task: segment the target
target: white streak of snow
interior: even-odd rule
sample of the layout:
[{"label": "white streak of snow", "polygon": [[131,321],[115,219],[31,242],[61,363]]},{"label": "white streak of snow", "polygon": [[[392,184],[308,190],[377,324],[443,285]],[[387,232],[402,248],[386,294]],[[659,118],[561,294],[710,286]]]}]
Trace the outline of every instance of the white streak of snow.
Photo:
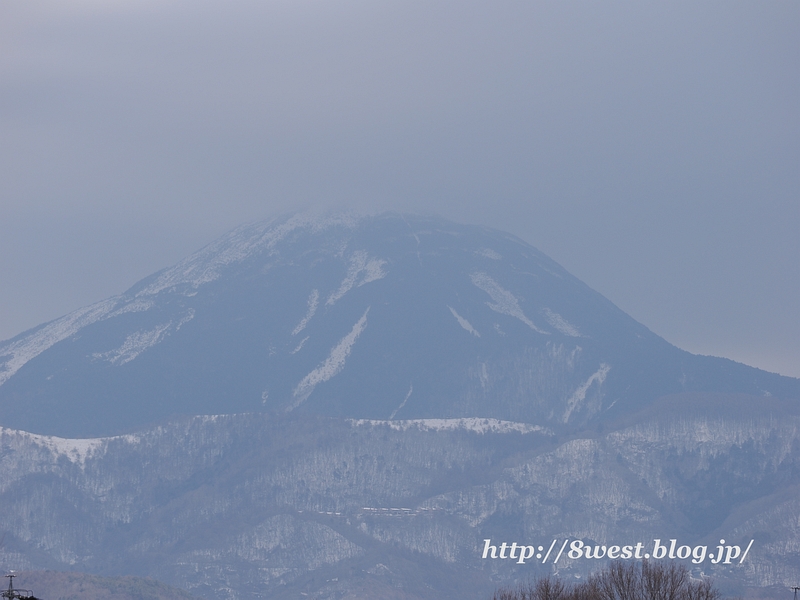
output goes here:
[{"label": "white streak of snow", "polygon": [[0,346],[0,360],[5,359],[0,368],[0,386],[27,362],[59,342],[75,334],[82,328],[104,318],[113,309],[119,298],[115,297],[75,311],[67,315],[49,323],[21,339]]},{"label": "white streak of snow", "polygon": [[611,368],[608,364],[601,363],[599,369],[588,378],[586,382],[579,386],[567,401],[567,407],[561,421],[567,423],[571,414],[585,398],[588,390],[595,381],[601,386]]},{"label": "white streak of snow", "polygon": [[196,311],[191,307],[187,312],[174,326],[172,321],[158,325],[150,330],[134,332],[128,336],[120,347],[103,353],[93,353],[93,358],[99,358],[118,366],[125,364],[133,360],[144,351],[160,342],[173,331],[177,331],[185,324],[193,319]]},{"label": "white streak of snow", "polygon": [[477,337],[480,337],[480,334],[472,326],[467,319],[464,318],[459,314],[453,308],[448,305],[447,307],[463,329]]},{"label": "white streak of snow", "polygon": [[387,425],[393,429],[403,431],[414,428],[424,431],[450,431],[459,430],[470,431],[482,434],[491,433],[495,434],[516,433],[528,434],[533,433],[541,433],[547,435],[552,435],[552,431],[541,426],[525,423],[506,421],[490,418],[472,418],[428,419],[396,420],[371,420],[367,419],[349,420],[354,426],[374,426]]},{"label": "white streak of snow", "polygon": [[550,325],[563,334],[573,337],[581,337],[581,334],[579,330],[560,315],[548,308],[544,308],[544,313],[547,320]]},{"label": "white streak of snow", "polygon": [[155,345],[163,339],[172,325],[172,321],[159,325],[152,329],[145,331],[138,331],[128,336],[120,347],[103,353],[94,353],[92,357],[102,359],[119,366],[127,363],[133,360],[140,354],[147,349]]},{"label": "white streak of snow", "polygon": [[326,301],[326,305],[332,305],[347,293],[352,287],[359,287],[365,284],[385,277],[387,273],[383,269],[386,261],[375,258],[369,258],[365,251],[359,250],[352,254],[349,261],[348,271],[338,290],[330,295]]},{"label": "white streak of snow", "polygon": [[535,326],[535,325],[523,312],[519,305],[518,299],[509,291],[503,288],[487,274],[483,272],[475,272],[470,275],[472,281],[474,285],[488,294],[492,298],[493,303],[486,302],[493,311],[517,318],[538,333],[548,334]]},{"label": "white streak of snow", "polygon": [[412,394],[413,390],[413,384],[411,384],[409,390],[404,399],[401,403],[390,415],[389,420],[394,419],[395,415],[403,408]]},{"label": "white streak of snow", "polygon": [[195,314],[195,310],[191,307],[187,312],[187,314],[179,320],[175,328],[175,331],[178,331],[182,326],[190,321],[194,318]]},{"label": "white streak of snow", "polygon": [[481,363],[481,368],[479,372],[479,376],[481,385],[483,390],[486,391],[486,387],[489,379],[488,372],[487,364],[484,362]]},{"label": "white streak of snow", "polygon": [[307,325],[310,320],[314,315],[318,307],[319,296],[319,292],[317,289],[313,289],[308,300],[308,309],[305,316],[295,328],[292,332],[293,336],[301,332]]},{"label": "white streak of snow", "polygon": [[369,306],[360,319],[356,322],[351,330],[331,351],[327,359],[302,379],[295,388],[293,394],[294,399],[286,411],[291,411],[304,402],[310,395],[317,385],[332,378],[342,370],[355,342],[367,325],[367,315],[370,310]]},{"label": "white streak of snow", "polygon": [[299,344],[295,347],[295,349],[290,352],[290,354],[294,354],[298,352],[309,338],[309,336],[307,336],[301,340]]},{"label": "white streak of snow", "polygon": [[155,302],[150,299],[134,299],[134,300],[125,304],[108,315],[106,318],[112,318],[122,314],[133,312],[144,312],[155,306]]}]

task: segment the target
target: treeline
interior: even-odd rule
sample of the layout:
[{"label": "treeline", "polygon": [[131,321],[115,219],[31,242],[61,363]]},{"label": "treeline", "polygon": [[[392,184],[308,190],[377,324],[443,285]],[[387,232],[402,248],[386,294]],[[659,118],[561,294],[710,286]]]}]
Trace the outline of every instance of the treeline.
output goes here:
[{"label": "treeline", "polygon": [[644,561],[640,563],[612,562],[606,568],[591,575],[583,582],[567,583],[555,577],[550,576],[539,579],[532,583],[522,584],[515,588],[500,588],[494,594],[492,600],[720,600],[721,594],[709,579],[695,580],[690,578],[687,568],[682,564]]},{"label": "treeline", "polygon": [[200,600],[200,598],[153,579],[128,576],[104,577],[77,572],[33,571],[23,571],[18,573],[14,584],[19,584],[34,591],[35,596],[30,597],[51,600]]}]

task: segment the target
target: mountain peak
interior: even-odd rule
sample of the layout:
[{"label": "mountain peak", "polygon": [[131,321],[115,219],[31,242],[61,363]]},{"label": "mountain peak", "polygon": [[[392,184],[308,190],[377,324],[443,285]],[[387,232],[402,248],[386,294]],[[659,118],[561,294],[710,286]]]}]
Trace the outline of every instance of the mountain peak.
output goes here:
[{"label": "mountain peak", "polygon": [[139,282],[123,294],[62,317],[0,345],[0,424],[45,434],[79,436],[111,435],[179,414],[306,411],[357,419],[489,418],[561,429],[583,427],[665,394],[686,391],[732,391],[780,394],[797,383],[725,361],[702,360],[669,345],[531,246],[509,234],[482,227],[458,225],[440,218],[392,213],[371,216],[311,211],[240,226],[182,261]]}]

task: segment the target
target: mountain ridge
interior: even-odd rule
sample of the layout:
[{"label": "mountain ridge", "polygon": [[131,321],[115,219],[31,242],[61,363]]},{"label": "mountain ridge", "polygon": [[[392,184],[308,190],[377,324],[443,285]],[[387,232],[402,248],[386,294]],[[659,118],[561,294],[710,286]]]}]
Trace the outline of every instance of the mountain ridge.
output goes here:
[{"label": "mountain ridge", "polygon": [[382,597],[422,600],[489,597],[497,585],[548,574],[582,578],[603,562],[583,557],[517,561],[483,559],[485,540],[547,546],[571,542],[596,547],[660,540],[712,551],[720,541],[752,549],[744,564],[688,563],[694,578],[712,574],[726,593],[740,594],[751,588],[786,591],[800,575],[797,489],[800,485],[800,382],[719,358],[692,355],[667,343],[528,244],[503,232],[410,215],[387,214],[368,217],[299,214],[242,226],[171,267],[147,277],[120,294],[0,343],[0,528],[4,533],[0,564],[6,568],[79,570],[100,575],[146,575],[212,600],[313,597],[334,600]]},{"label": "mountain ridge", "polygon": [[[668,344],[523,240],[483,227],[461,226],[436,218],[389,213],[372,217],[302,213],[241,226],[187,258],[136,283],[123,294],[86,307],[0,344],[0,424],[51,435],[94,436],[130,431],[171,415],[306,409],[354,419],[483,417],[573,427],[666,393],[695,390],[800,396],[800,380],[773,375],[720,358],[693,356]],[[495,398],[504,397],[505,406],[496,406]]]},{"label": "mountain ridge", "polygon": [[[733,594],[749,586],[789,585],[797,573],[796,522],[800,428],[797,403],[762,397],[693,394],[661,399],[625,424],[563,438],[542,431],[448,427],[423,428],[396,421],[364,423],[311,414],[199,416],[168,422],[139,434],[106,439],[80,457],[21,431],[0,430],[0,500],[5,508],[0,523],[6,535],[0,562],[11,568],[24,556],[27,568],[69,568],[98,573],[149,576],[209,598],[297,597],[302,592],[321,598],[337,598],[360,589],[393,587],[414,598],[488,597],[495,583],[549,573],[548,564],[481,560],[484,539],[525,542],[566,538],[596,544],[676,538],[682,544],[714,546],[722,538],[740,546],[756,541],[745,565],[688,565],[696,576],[711,574]],[[584,576],[597,562],[565,559],[557,568],[563,577]]]}]

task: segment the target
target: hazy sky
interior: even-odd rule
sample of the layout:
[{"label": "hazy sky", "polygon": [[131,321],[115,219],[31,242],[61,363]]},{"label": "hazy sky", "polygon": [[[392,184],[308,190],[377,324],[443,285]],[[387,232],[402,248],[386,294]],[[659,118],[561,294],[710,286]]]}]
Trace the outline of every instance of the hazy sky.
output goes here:
[{"label": "hazy sky", "polygon": [[398,0],[175,1],[171,0],[0,0],[0,340],[123,290],[142,277],[171,264],[238,224],[309,205],[433,212],[460,222],[485,224],[512,232],[540,249],[665,339],[692,352],[725,356],[790,376],[800,374],[800,2],[578,2]]}]

